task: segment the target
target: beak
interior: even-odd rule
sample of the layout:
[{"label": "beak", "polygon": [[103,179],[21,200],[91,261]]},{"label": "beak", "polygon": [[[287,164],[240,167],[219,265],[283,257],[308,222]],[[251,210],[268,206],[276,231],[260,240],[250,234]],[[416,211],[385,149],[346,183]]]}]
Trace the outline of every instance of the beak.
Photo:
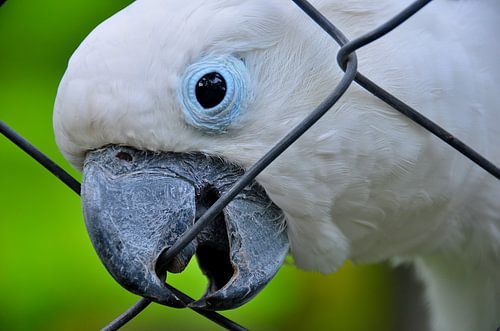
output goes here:
[{"label": "beak", "polygon": [[[105,267],[119,284],[131,292],[172,307],[183,307],[184,303],[169,290],[158,270],[163,268],[156,263],[161,252],[172,246],[176,241],[245,171],[220,159],[201,154],[157,153],[141,151],[125,147],[109,146],[89,153],[85,160],[82,190],[82,201],[84,218],[93,245]],[[208,288],[201,299],[190,304],[194,308],[215,310],[235,308],[245,303],[258,293],[273,277],[281,265],[288,251],[288,245],[282,212],[271,201],[256,182],[243,191],[166,266],[167,271],[176,273],[184,270],[195,253],[201,269],[208,279]]]}]

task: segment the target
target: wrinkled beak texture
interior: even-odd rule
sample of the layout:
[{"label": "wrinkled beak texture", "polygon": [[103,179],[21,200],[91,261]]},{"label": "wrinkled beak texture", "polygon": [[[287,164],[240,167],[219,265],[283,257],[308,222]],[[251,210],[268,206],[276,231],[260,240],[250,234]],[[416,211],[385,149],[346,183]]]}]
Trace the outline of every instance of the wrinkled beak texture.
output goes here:
[{"label": "wrinkled beak texture", "polygon": [[177,238],[194,223],[195,197],[194,187],[185,181],[165,172],[161,173],[152,169],[146,174],[142,171],[127,171],[119,168],[117,162],[111,164],[104,159],[106,165],[102,166],[101,157],[106,155],[91,155],[85,167],[85,175],[82,196],[84,216],[88,231],[97,253],[110,273],[122,286],[139,295],[148,294],[148,297],[165,304],[178,306],[177,300],[165,287],[155,273],[155,259],[163,249],[173,244]]},{"label": "wrinkled beak texture", "polygon": [[[82,190],[82,202],[85,221],[92,242],[102,262],[113,277],[124,287],[132,292],[169,306],[182,307],[183,303],[168,289],[157,273],[157,259],[162,251],[171,247],[182,234],[243,174],[243,169],[219,159],[200,154],[158,153],[139,151],[128,147],[110,146],[99,150],[89,152],[85,160]],[[202,299],[190,304],[194,307],[208,309],[229,309],[244,304],[266,285],[279,269],[288,251],[288,244],[281,211],[272,203],[259,185],[255,183],[242,192],[186,247],[165,268],[171,272],[181,272],[187,265],[192,256],[196,254],[199,264],[209,281],[208,288]]]}]

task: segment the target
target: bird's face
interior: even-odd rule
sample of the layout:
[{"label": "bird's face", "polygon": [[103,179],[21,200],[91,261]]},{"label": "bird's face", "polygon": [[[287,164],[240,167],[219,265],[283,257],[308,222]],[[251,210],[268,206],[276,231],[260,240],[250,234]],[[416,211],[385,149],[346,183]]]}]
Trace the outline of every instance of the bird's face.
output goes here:
[{"label": "bird's face", "polygon": [[[158,270],[157,260],[161,252],[167,250],[203,213],[218,197],[229,189],[249,165],[255,162],[312,107],[314,98],[305,93],[296,96],[297,90],[314,89],[309,83],[322,68],[310,68],[307,75],[291,70],[300,57],[286,45],[287,33],[284,22],[294,13],[274,5],[274,1],[195,1],[139,0],[95,29],[73,55],[58,91],[54,115],[54,126],[57,143],[66,157],[75,167],[83,169],[82,201],[85,220],[94,247],[107,269],[121,285],[133,292],[167,305],[180,306],[179,302],[160,279],[163,270]],[[283,211],[276,206],[258,183],[253,183],[237,196],[212,223],[169,263],[167,271],[181,272],[195,253],[209,281],[207,292],[195,306],[210,309],[225,309],[237,307],[252,298],[276,273],[289,250]]]}]

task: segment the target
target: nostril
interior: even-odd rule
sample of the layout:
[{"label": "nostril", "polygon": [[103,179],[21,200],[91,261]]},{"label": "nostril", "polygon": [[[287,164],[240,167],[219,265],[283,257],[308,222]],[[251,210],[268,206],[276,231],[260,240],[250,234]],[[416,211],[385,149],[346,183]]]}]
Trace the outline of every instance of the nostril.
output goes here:
[{"label": "nostril", "polygon": [[123,160],[129,162],[133,161],[133,157],[129,153],[121,151],[116,154],[115,157],[121,160]]}]

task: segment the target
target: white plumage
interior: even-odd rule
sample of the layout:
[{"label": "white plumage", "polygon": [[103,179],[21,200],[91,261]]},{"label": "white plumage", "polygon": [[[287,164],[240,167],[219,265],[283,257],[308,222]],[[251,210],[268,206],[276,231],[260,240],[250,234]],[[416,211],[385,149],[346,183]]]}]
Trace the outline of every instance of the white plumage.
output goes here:
[{"label": "white plumage", "polygon": [[[96,28],[73,55],[59,89],[54,112],[54,126],[57,142],[65,156],[75,167],[80,168],[86,151],[113,143],[160,151],[201,151],[249,167],[319,103],[335,86],[342,74],[335,61],[338,45],[291,2],[272,0],[223,0],[217,1],[139,0]],[[396,261],[413,261],[427,286],[435,330],[493,330],[500,325],[500,185],[498,180],[355,84],[328,114],[259,176],[258,180],[270,197],[286,214],[291,251],[299,268],[333,273],[347,258],[357,262],[375,262],[392,258]],[[500,164],[499,130],[500,84],[500,2],[493,0],[441,1],[432,3],[390,34],[357,52],[361,72],[465,141],[496,164]],[[177,97],[178,84],[187,66],[206,54],[215,55],[235,54],[244,58],[251,77],[254,98],[247,110],[224,134],[207,134],[186,124]],[[312,3],[352,38],[381,24],[407,5],[396,0],[370,1],[317,0]]]}]

